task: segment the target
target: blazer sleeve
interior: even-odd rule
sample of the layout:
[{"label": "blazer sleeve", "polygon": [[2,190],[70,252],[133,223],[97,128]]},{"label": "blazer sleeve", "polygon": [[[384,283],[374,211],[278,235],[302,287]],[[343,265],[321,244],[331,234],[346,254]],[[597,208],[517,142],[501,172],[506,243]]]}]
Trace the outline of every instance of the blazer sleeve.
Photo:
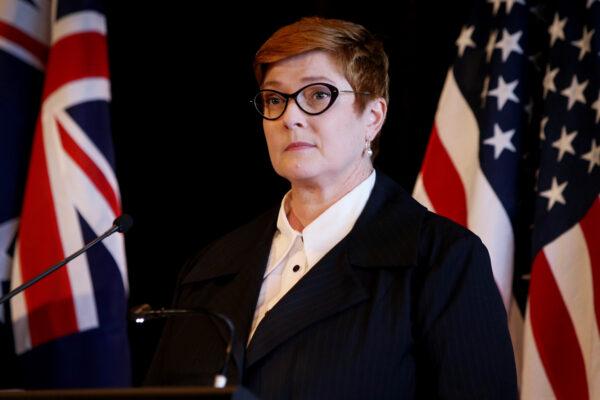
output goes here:
[{"label": "blazer sleeve", "polygon": [[493,277],[488,251],[479,238],[467,230],[443,218],[429,214],[422,228],[419,246],[420,262],[415,281],[415,329],[414,336],[417,355],[417,398],[470,399],[517,399],[516,371],[505,309]]}]

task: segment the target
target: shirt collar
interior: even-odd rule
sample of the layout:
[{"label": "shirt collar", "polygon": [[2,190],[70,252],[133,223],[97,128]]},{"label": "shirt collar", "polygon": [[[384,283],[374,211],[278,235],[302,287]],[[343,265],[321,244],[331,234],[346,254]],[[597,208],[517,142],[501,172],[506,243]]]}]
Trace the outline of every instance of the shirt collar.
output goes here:
[{"label": "shirt collar", "polygon": [[289,191],[282,200],[279,211],[277,221],[277,231],[276,231],[272,242],[270,255],[268,264],[264,274],[265,277],[270,274],[290,250],[294,242],[298,237],[302,238],[302,234],[291,227],[286,215],[286,206],[290,193]]},{"label": "shirt collar", "polygon": [[340,241],[350,232],[367,202],[376,180],[376,174],[374,170],[367,178],[326,210],[308,225],[304,229],[302,233],[295,231],[290,225],[286,215],[286,204],[291,192],[287,193],[283,198],[278,215],[277,224],[278,231],[275,235],[280,235],[286,245],[282,246],[289,249],[292,243],[298,236],[302,237],[309,268],[313,266]]}]

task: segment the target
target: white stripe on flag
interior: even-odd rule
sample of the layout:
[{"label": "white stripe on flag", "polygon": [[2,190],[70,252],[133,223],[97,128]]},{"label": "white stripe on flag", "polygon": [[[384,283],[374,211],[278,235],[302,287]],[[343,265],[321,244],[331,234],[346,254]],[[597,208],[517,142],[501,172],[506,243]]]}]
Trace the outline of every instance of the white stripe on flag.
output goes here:
[{"label": "white stripe on flag", "polygon": [[44,62],[21,46],[10,41],[4,37],[0,37],[0,48],[15,57],[37,69],[43,71],[45,68]]},{"label": "white stripe on flag", "polygon": [[[119,188],[115,174],[109,162],[92,141],[76,122],[72,119],[70,115],[66,113],[62,107],[56,111],[55,117],[61,124],[68,133],[71,138],[86,155],[93,161],[95,165],[102,173],[110,185],[115,195],[117,200],[120,200]],[[65,106],[69,107],[66,103]]]},{"label": "white stripe on flag", "polygon": [[63,17],[55,23],[52,32],[52,44],[53,44],[68,36],[80,33],[91,32],[98,33],[102,35],[106,35],[106,23],[104,15],[98,12],[92,11],[81,11],[83,12],[72,13],[65,17]]},{"label": "white stripe on flag", "polygon": [[524,323],[524,319],[514,296],[512,296],[510,308],[508,312],[508,317],[509,329],[511,336],[511,340],[513,347],[517,372],[517,377],[518,387],[520,387],[521,372],[522,368],[523,351],[522,347],[523,341]]},{"label": "white stripe on flag", "polygon": [[[10,281],[11,267],[13,261],[11,256],[9,254],[9,250],[14,240],[17,230],[19,218],[13,218],[0,223],[0,295],[5,295],[1,284]],[[4,323],[5,321],[4,307],[0,305],[0,323]]]},{"label": "white stripe on flag", "polygon": [[51,1],[47,0],[42,0],[37,2],[35,7],[22,0],[2,0],[0,3],[0,21],[17,27],[28,35],[41,43],[48,44],[50,35],[50,21]]},{"label": "white stripe on flag", "polygon": [[489,250],[493,272],[498,287],[503,299],[505,310],[509,309],[511,299],[514,249],[514,239],[511,223],[505,210],[491,186],[481,170],[479,160],[479,138],[480,132],[475,116],[463,96],[454,78],[453,70],[451,68],[448,73],[435,118],[439,137],[459,175],[466,195],[468,228],[478,235]]},{"label": "white stripe on flag", "polygon": [[[14,337],[15,350],[16,354],[21,354],[31,349],[31,340],[26,302],[26,299],[23,292],[10,299],[12,324]],[[15,252],[11,278],[11,289],[19,286],[23,283],[22,278],[19,241],[17,241],[15,248]]]},{"label": "white stripe on flag", "polygon": [[[116,216],[109,204],[93,183],[77,163],[70,159],[67,153],[63,153],[68,167],[64,170],[71,201],[77,210],[91,227],[96,236],[100,235],[110,228]],[[118,266],[124,285],[127,291],[128,284],[125,261],[124,243],[122,235],[116,234],[102,241],[102,245],[105,246]]]},{"label": "white stripe on flag", "polygon": [[53,92],[44,103],[44,109],[48,108],[50,113],[61,122],[63,126],[69,133],[71,137],[77,144],[95,164],[100,170],[109,183],[118,200],[119,198],[119,188],[115,173],[107,160],[85,133],[69,115],[64,110],[71,105],[86,101],[101,100],[110,101],[110,85],[108,80],[104,78],[86,78],[75,81],[71,81]]},{"label": "white stripe on flag", "polygon": [[423,183],[422,173],[419,173],[415,185],[413,192],[413,197],[418,201],[425,207],[430,211],[435,212],[435,210],[428,196]]},{"label": "white stripe on flag", "polygon": [[[57,226],[64,255],[68,256],[83,247],[84,243],[78,216],[71,197],[65,172],[69,169],[68,159],[63,152],[58,128],[52,108],[46,104],[43,106],[42,123],[45,155],[51,191],[53,197],[57,221]],[[83,255],[70,262],[67,266],[78,324],[80,331],[98,326],[98,318],[93,289],[87,258]]]}]

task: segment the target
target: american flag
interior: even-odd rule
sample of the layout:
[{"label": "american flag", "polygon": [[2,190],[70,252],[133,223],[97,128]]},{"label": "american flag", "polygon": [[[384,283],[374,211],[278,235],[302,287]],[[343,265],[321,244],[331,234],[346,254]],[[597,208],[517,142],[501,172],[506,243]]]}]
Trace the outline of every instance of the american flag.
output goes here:
[{"label": "american flag", "polygon": [[463,26],[456,42],[457,57],[446,78],[425,158],[414,189],[414,196],[429,208],[468,227],[480,236],[490,252],[495,279],[507,309],[520,380],[520,396],[525,399],[581,399],[600,398],[600,31],[600,0],[584,0],[549,2],[522,0],[489,0],[476,3],[471,19]]},{"label": "american flag", "polygon": [[[2,176],[12,184],[2,188],[11,194],[10,209],[1,204],[3,234],[0,238],[4,260],[12,260],[11,287],[16,287],[77,250],[110,227],[120,212],[119,190],[114,170],[115,160],[111,142],[109,109],[110,89],[106,40],[106,20],[101,2],[92,0],[48,1],[1,0],[0,8],[0,80],[6,80],[19,96],[32,96],[37,102],[25,99],[14,104],[12,98],[3,98],[3,122],[8,121],[11,129],[2,133],[16,143],[32,141],[31,148],[1,150],[15,153],[21,159],[31,151],[21,209],[20,175]],[[10,308],[14,338],[14,347],[22,367],[24,387],[75,387],[128,386],[130,382],[130,365],[126,329],[126,294],[128,288],[123,239],[121,235],[113,235],[99,245],[11,300]],[[41,91],[20,92],[22,87],[31,88],[36,81]],[[8,171],[19,172],[18,168],[12,167]],[[15,164],[22,165],[15,155]]]}]

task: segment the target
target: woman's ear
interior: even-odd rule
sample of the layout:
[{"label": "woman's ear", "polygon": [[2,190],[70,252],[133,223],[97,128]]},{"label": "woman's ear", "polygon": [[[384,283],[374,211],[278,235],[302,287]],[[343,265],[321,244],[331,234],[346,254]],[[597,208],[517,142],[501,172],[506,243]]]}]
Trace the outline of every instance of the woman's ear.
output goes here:
[{"label": "woman's ear", "polygon": [[367,132],[367,139],[372,142],[380,131],[385,121],[387,113],[387,103],[385,99],[381,98],[377,98],[370,101],[367,105],[365,109],[366,124]]}]

